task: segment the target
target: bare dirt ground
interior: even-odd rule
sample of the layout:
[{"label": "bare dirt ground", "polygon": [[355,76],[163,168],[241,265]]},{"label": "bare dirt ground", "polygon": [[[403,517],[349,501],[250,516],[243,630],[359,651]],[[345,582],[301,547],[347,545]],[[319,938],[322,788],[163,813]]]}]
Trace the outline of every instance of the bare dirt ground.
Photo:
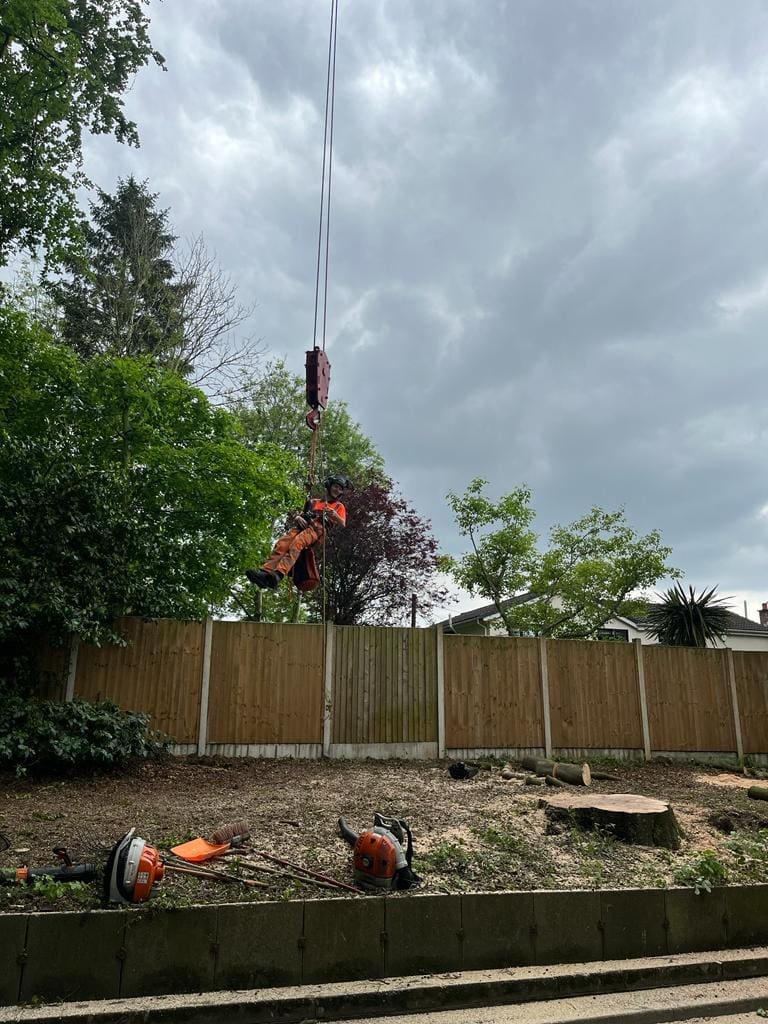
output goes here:
[{"label": "bare dirt ground", "polygon": [[[448,763],[417,762],[170,759],[138,763],[122,773],[82,778],[17,779],[12,773],[0,774],[0,830],[11,842],[0,854],[0,868],[50,864],[54,845],[65,844],[74,860],[104,864],[108,850],[132,825],[148,843],[165,850],[188,839],[208,835],[225,823],[244,819],[250,826],[253,847],[350,883],[350,848],[338,837],[336,823],[342,813],[358,831],[371,826],[374,810],[406,818],[412,826],[421,893],[532,889],[657,887],[708,882],[714,884],[768,881],[768,804],[748,799],[742,775],[713,767],[672,764],[593,764],[618,776],[618,781],[592,781],[597,793],[633,793],[671,801],[683,837],[679,851],[626,845],[605,833],[567,828],[554,832],[538,802],[554,792],[502,777],[503,762],[487,762],[473,779],[455,782],[447,772]],[[150,902],[166,906],[268,899],[302,899],[344,895],[281,875],[249,875],[265,883],[265,889],[167,874]],[[83,909],[100,905],[100,885],[0,885],[0,911]]]}]

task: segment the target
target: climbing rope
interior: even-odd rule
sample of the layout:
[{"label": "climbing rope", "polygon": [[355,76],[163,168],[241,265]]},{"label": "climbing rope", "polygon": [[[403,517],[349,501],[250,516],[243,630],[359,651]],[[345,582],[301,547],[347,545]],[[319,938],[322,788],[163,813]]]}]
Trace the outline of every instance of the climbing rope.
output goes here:
[{"label": "climbing rope", "polygon": [[[317,466],[322,450],[322,416],[321,411],[326,399],[329,380],[330,366],[325,356],[327,324],[330,242],[330,225],[336,61],[336,48],[338,13],[338,0],[331,0],[327,68],[320,209],[317,248],[313,330],[313,351],[307,355],[307,388],[308,402],[314,410],[307,417],[307,423],[313,432],[310,448],[306,483],[308,499],[317,483]],[[318,343],[319,318],[321,311],[321,347]],[[322,269],[322,310],[320,303]]]}]

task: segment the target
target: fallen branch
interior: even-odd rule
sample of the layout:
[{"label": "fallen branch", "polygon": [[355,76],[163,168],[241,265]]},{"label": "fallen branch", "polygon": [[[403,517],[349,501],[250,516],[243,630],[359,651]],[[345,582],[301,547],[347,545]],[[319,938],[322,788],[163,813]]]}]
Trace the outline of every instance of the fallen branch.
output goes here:
[{"label": "fallen branch", "polygon": [[754,786],[750,786],[747,791],[748,798],[765,801],[768,801],[768,787]]},{"label": "fallen branch", "polygon": [[359,895],[359,890],[352,886],[332,878],[319,872],[315,872],[302,866],[274,856],[263,851],[255,851],[254,849],[253,853],[267,860],[303,874],[337,888],[352,892]]},{"label": "fallen branch", "polygon": [[251,887],[268,888],[267,883],[258,881],[253,879],[247,879],[234,875],[209,869],[197,868],[190,866],[183,866],[178,864],[165,862],[165,868],[166,872],[188,875],[204,879],[239,883]]}]

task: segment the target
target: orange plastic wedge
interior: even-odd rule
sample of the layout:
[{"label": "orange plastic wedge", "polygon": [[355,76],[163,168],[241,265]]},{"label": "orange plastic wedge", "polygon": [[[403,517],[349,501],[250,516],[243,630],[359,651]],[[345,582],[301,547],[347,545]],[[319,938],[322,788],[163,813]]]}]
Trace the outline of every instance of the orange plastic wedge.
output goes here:
[{"label": "orange plastic wedge", "polygon": [[171,852],[183,859],[192,862],[202,862],[212,858],[222,853],[228,849],[230,845],[228,842],[223,844],[213,844],[202,838],[198,838],[171,848]]}]

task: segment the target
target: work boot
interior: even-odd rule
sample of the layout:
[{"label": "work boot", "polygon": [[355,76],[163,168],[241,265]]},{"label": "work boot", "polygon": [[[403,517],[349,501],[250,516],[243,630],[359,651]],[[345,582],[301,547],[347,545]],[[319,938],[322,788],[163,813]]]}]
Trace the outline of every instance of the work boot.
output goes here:
[{"label": "work boot", "polygon": [[245,571],[246,578],[253,584],[261,588],[270,589],[275,589],[278,585],[282,576],[265,570],[257,570],[249,569]]}]

